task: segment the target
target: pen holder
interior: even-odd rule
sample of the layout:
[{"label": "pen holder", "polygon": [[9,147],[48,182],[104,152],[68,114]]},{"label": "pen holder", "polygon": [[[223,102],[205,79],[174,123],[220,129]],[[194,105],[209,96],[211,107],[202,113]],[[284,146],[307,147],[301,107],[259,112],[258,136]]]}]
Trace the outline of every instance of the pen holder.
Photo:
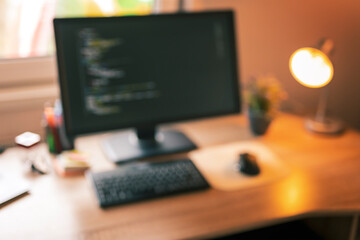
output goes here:
[{"label": "pen holder", "polygon": [[45,107],[44,112],[44,118],[43,127],[45,130],[46,141],[48,145],[49,152],[56,154],[60,153],[65,150],[69,150],[74,149],[74,143],[73,139],[66,134],[63,122],[62,114],[57,114],[56,108],[50,107]]}]

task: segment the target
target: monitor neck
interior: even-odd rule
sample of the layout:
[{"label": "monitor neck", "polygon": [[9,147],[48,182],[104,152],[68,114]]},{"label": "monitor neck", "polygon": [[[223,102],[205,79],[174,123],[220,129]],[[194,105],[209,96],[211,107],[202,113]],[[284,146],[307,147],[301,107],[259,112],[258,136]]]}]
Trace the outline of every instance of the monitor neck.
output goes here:
[{"label": "monitor neck", "polygon": [[156,136],[156,127],[152,125],[146,125],[148,126],[137,127],[136,126],[135,131],[137,139],[137,144],[142,147],[150,147],[158,144],[159,140]]}]

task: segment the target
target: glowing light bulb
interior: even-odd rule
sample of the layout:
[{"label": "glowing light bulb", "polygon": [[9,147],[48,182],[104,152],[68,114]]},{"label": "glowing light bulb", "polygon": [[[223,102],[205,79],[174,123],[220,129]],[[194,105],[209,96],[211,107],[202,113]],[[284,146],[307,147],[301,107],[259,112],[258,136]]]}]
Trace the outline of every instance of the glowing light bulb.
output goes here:
[{"label": "glowing light bulb", "polygon": [[292,54],[290,58],[289,65],[291,73],[296,80],[303,85],[308,87],[315,88],[319,88],[324,86],[328,84],[332,80],[333,74],[333,66],[331,62],[327,56],[321,51],[317,49],[308,47],[306,48],[302,48],[297,50]]}]

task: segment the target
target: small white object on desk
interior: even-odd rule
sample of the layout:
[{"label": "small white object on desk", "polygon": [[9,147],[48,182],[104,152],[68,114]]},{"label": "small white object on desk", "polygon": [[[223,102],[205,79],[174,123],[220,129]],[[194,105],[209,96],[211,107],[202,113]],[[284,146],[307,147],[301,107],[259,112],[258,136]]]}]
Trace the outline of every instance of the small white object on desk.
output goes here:
[{"label": "small white object on desk", "polygon": [[34,133],[30,132],[25,132],[15,137],[15,140],[16,144],[20,145],[20,146],[28,148],[31,147],[36,144],[40,142],[41,139],[39,134]]}]

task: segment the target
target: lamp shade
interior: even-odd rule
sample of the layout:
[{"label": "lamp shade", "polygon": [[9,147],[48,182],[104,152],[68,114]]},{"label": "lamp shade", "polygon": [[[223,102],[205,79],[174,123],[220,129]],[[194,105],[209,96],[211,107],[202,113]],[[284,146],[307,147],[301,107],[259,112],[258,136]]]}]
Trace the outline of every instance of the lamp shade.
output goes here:
[{"label": "lamp shade", "polygon": [[290,71],[294,78],[301,84],[308,87],[315,88],[319,88],[324,86],[328,84],[332,80],[333,74],[333,66],[329,58],[323,52],[319,50],[314,48],[307,47],[305,48],[301,48],[297,50],[292,54],[290,58],[289,65]]}]

